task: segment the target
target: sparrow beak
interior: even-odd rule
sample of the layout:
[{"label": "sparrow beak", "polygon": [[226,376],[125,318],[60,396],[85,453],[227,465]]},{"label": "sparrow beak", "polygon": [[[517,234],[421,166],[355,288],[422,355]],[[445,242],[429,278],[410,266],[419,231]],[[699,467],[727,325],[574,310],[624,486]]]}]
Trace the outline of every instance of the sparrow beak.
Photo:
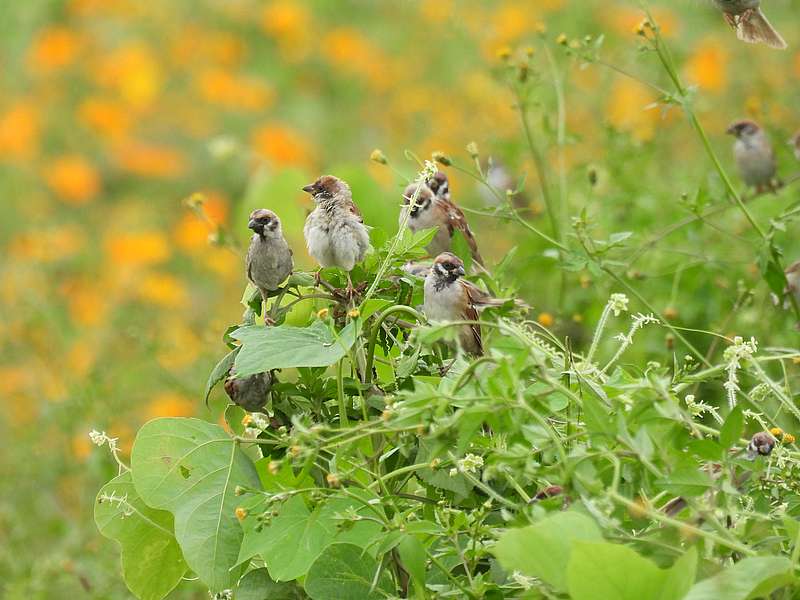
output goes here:
[{"label": "sparrow beak", "polygon": [[726,134],[730,135],[734,135],[736,134],[736,130],[734,126],[731,126],[726,130]]},{"label": "sparrow beak", "polygon": [[248,228],[252,230],[255,230],[257,225],[256,221],[252,219],[248,221]]},{"label": "sparrow beak", "polygon": [[302,191],[307,192],[305,193],[313,194],[315,190],[315,187],[313,183],[307,185],[302,188]]},{"label": "sparrow beak", "polygon": [[465,270],[463,266],[459,266],[456,271],[457,275],[460,276],[464,276],[465,274]]}]

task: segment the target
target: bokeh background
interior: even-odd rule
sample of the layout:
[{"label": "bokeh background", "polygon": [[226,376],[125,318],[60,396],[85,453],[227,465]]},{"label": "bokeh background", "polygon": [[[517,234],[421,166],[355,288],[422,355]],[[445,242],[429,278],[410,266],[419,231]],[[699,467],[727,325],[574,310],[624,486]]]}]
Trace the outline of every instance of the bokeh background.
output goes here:
[{"label": "bokeh background", "polygon": [[[176,415],[217,419],[221,398],[204,407],[202,393],[208,372],[224,351],[220,335],[243,313],[239,301],[245,282],[240,249],[247,239],[246,215],[253,206],[267,206],[280,214],[300,267],[311,266],[303,246],[301,224],[311,203],[298,188],[325,171],[347,178],[368,223],[394,232],[402,184],[418,167],[403,154],[444,151],[465,165],[469,141],[525,179],[529,203],[524,212],[544,231],[549,227],[506,79],[507,65],[531,46],[539,82],[531,117],[535,137],[555,170],[555,105],[545,44],[566,84],[567,115],[566,165],[570,215],[585,209],[598,240],[628,230],[632,249],[688,214],[685,200],[723,201],[720,184],[680,111],[654,107],[657,96],[647,87],[602,66],[580,66],[555,39],[563,32],[569,41],[604,34],[603,59],[654,83],[669,85],[652,55],[640,51],[635,28],[643,18],[636,1],[593,0],[28,0],[0,2],[0,431],[0,586],[6,599],[130,597],[119,576],[117,547],[97,533],[92,520],[93,495],[116,470],[106,451],[93,449],[87,434],[96,428],[117,437],[125,456],[140,425],[155,416]],[[785,141],[800,124],[800,42],[796,3],[771,1],[765,9],[792,46],[787,53],[742,45],[708,2],[654,2],[652,6],[686,80],[697,86],[696,108],[726,166],[732,167],[725,127],[737,117],[758,118],[774,136],[784,177],[799,169]],[[755,266],[757,246],[739,213],[729,210],[708,222],[681,229],[630,261],[631,251],[619,256],[618,270],[654,307],[682,326],[757,336],[764,346],[796,344],[791,318],[774,310]],[[492,265],[517,245],[508,277],[541,321],[580,343],[616,284],[581,269],[562,275],[540,239],[489,217],[471,216],[483,254]],[[639,337],[630,357],[669,361],[670,342],[660,330]],[[467,207],[486,210],[486,202],[471,179],[452,172],[455,199]],[[753,205],[764,225],[797,197],[791,188]],[[795,230],[776,234],[791,259],[800,248]],[[375,147],[389,156],[391,168],[368,160]],[[752,301],[732,311],[741,291],[753,288]],[[174,597],[207,598],[205,590],[189,588]],[[201,211],[186,205],[191,196],[205,199]],[[706,350],[711,341],[700,333],[691,339]]]}]

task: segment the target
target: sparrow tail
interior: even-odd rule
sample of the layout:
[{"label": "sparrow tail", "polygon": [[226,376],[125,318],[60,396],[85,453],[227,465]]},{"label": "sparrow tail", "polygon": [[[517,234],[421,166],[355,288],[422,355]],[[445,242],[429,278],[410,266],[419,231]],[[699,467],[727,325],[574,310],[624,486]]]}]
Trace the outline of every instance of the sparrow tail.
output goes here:
[{"label": "sparrow tail", "polygon": [[780,34],[774,29],[760,8],[753,10],[750,14],[740,19],[737,28],[737,37],[741,40],[750,43],[763,43],[773,48],[780,49],[787,49],[787,44]]}]

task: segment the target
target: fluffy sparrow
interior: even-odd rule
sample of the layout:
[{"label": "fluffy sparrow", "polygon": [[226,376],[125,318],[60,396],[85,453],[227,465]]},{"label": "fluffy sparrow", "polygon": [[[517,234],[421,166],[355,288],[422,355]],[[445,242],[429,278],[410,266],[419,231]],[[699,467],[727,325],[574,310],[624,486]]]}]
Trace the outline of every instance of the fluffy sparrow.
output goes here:
[{"label": "fluffy sparrow", "polygon": [[[786,294],[793,294],[800,304],[800,261],[797,261],[788,267],[785,272],[787,283]],[[791,306],[790,302],[787,297],[787,308]]]},{"label": "fluffy sparrow", "polygon": [[[250,244],[246,258],[247,278],[260,290],[265,306],[269,292],[276,290],[280,285],[291,273],[293,269],[293,263],[292,252],[283,235],[280,221],[276,214],[266,209],[257,209],[252,212],[249,219],[248,228],[254,232]],[[265,316],[265,322],[270,320]]]},{"label": "fluffy sparrow", "polygon": [[[483,165],[485,175],[488,184],[493,188],[501,193],[504,199],[509,192],[515,192],[517,188],[517,183],[508,168],[501,162],[490,157]],[[487,204],[494,205],[498,205],[498,197],[484,185],[480,184],[478,188],[478,192]],[[512,201],[514,206],[518,208],[528,207],[528,199],[523,192],[518,192],[513,194]]]},{"label": "fluffy sparrow", "polygon": [[757,193],[775,189],[777,185],[776,176],[776,163],[773,149],[770,141],[763,129],[754,122],[744,120],[735,123],[728,128],[727,133],[736,137],[733,149],[735,158],[739,172],[746,185],[755,188]]},{"label": "fluffy sparrow", "polygon": [[[469,246],[472,257],[475,262],[482,265],[483,260],[478,250],[476,241],[463,213],[450,199],[449,186],[446,176],[440,172],[427,184],[411,183],[403,192],[403,205],[398,222],[403,223],[416,192],[416,200],[410,210],[407,225],[412,232],[438,226],[438,231],[427,248],[430,255],[437,255],[451,250],[453,237],[456,231],[461,232]],[[437,189],[430,188],[432,183]]]},{"label": "fluffy sparrow", "polygon": [[261,410],[267,402],[267,395],[271,388],[273,379],[271,372],[264,372],[241,378],[231,376],[226,379],[224,385],[225,390],[232,402],[249,412],[255,412]]},{"label": "fluffy sparrow", "polygon": [[348,293],[353,294],[353,289],[350,274],[356,263],[362,261],[370,245],[368,230],[358,209],[352,199],[352,193],[347,183],[331,175],[321,176],[317,181],[302,188],[306,192],[312,195],[317,207],[308,215],[304,228],[304,233],[309,253],[322,267],[338,267],[347,272],[348,284]]},{"label": "fluffy sparrow", "polygon": [[463,278],[465,274],[463,261],[447,251],[437,256],[425,279],[423,311],[431,321],[477,321],[473,324],[460,326],[459,338],[461,346],[465,351],[475,355],[481,355],[483,351],[480,325],[477,323],[480,309],[492,306],[500,306],[507,301],[493,298]]},{"label": "fluffy sparrow", "polygon": [[736,30],[737,36],[740,40],[750,43],[762,43],[777,49],[787,49],[787,44],[778,32],[771,25],[760,8],[761,0],[714,0],[715,4],[723,13],[727,22]]}]

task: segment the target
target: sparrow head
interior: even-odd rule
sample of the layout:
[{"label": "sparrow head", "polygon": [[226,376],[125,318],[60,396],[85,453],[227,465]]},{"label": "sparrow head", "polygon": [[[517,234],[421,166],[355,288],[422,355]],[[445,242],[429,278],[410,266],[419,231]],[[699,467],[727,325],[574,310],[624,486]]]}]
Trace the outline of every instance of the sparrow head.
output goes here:
[{"label": "sparrow head", "polygon": [[434,193],[427,185],[418,183],[410,183],[405,189],[403,193],[403,204],[408,205],[414,198],[416,193],[416,200],[411,210],[411,217],[414,218],[421,212],[425,212],[430,208],[434,198]]},{"label": "sparrow head", "polygon": [[250,214],[248,228],[263,237],[267,233],[280,232],[280,221],[277,215],[273,212],[267,209],[256,209]]},{"label": "sparrow head", "polygon": [[738,138],[748,138],[758,134],[761,130],[760,126],[753,121],[744,120],[733,123],[727,130],[726,134],[733,135]]},{"label": "sparrow head", "polygon": [[332,175],[324,175],[319,178],[313,183],[301,188],[305,192],[311,194],[315,202],[320,202],[334,198],[338,196],[350,197],[351,192],[347,183]]},{"label": "sparrow head", "polygon": [[770,432],[762,431],[754,435],[747,447],[747,451],[750,457],[753,458],[757,456],[769,456],[776,445],[776,440]]},{"label": "sparrow head", "polygon": [[786,268],[785,273],[788,276],[800,276],[800,260],[795,262]]},{"label": "sparrow head", "polygon": [[445,199],[450,199],[449,181],[447,175],[441,171],[437,171],[431,178],[426,181],[427,185],[430,189],[437,197]]},{"label": "sparrow head", "polygon": [[464,265],[461,259],[454,255],[448,252],[444,252],[436,257],[430,272],[435,277],[448,283],[456,280],[465,275]]}]

